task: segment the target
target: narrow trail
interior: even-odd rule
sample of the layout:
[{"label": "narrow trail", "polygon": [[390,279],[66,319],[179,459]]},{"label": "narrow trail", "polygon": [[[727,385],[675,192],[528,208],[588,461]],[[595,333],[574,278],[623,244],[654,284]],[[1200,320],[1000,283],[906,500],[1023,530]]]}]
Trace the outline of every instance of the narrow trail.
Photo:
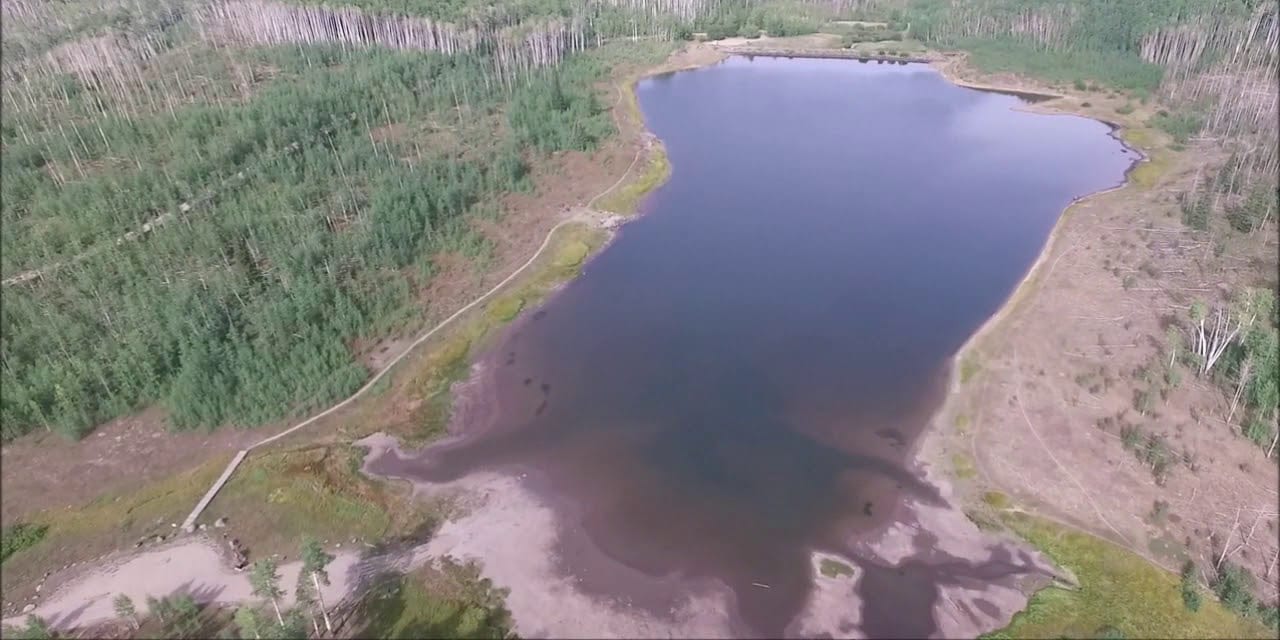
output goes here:
[{"label": "narrow trail", "polygon": [[[394,367],[423,343],[466,313],[495,295],[531,267],[550,245],[557,231],[568,224],[585,223],[599,226],[608,214],[593,209],[595,203],[624,183],[648,149],[649,145],[641,145],[627,169],[616,182],[589,200],[586,206],[557,223],[547,233],[538,249],[519,267],[496,285],[420,335],[390,360],[371,378],[353,394],[324,410],[278,433],[263,439],[237,452],[225,470],[204,495],[183,522],[182,527],[189,532],[194,531],[196,521],[252,450],[265,446],[299,431],[341,410],[356,401],[385,377]],[[625,94],[622,89],[623,84],[617,84],[618,97],[613,108],[619,132],[623,130],[621,107]]]}]

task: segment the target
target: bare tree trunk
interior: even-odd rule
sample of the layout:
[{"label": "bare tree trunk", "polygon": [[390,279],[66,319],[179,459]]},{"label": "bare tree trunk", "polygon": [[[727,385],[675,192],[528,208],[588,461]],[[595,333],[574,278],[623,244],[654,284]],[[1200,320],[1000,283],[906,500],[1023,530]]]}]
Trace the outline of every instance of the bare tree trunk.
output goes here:
[{"label": "bare tree trunk", "polygon": [[325,605],[316,573],[312,572],[311,576],[316,593],[316,597],[324,620],[326,629],[330,636],[333,634],[333,628]]},{"label": "bare tree trunk", "polygon": [[1250,358],[1245,360],[1240,372],[1238,385],[1234,395],[1226,422],[1230,425],[1246,384],[1248,382],[1252,364],[1252,359]]},{"label": "bare tree trunk", "polygon": [[1222,553],[1220,555],[1215,564],[1215,570],[1220,571],[1222,563],[1224,562],[1228,554],[1228,550],[1232,539],[1238,526],[1239,522],[1240,509],[1237,507],[1235,518],[1235,520],[1227,538],[1223,545]]}]

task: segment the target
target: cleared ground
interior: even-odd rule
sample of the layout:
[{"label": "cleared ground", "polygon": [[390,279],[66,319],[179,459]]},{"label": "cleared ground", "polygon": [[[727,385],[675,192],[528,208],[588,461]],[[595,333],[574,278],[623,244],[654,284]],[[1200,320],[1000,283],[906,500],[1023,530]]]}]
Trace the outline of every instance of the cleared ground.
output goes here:
[{"label": "cleared ground", "polygon": [[[1031,281],[1016,293],[1006,316],[965,350],[958,365],[957,389],[941,416],[924,455],[950,465],[978,511],[999,511],[1013,505],[1107,539],[1173,572],[1189,559],[1197,562],[1204,583],[1227,546],[1227,560],[1247,567],[1260,580],[1259,596],[1274,602],[1277,582],[1277,467],[1264,450],[1242,436],[1240,426],[1225,423],[1231,399],[1214,384],[1178,364],[1178,380],[1140,409],[1135,400],[1153,387],[1149,371],[1161,370],[1169,327],[1184,321],[1193,300],[1212,300],[1241,286],[1258,286],[1259,264],[1275,264],[1276,239],[1265,231],[1248,236],[1214,226],[1210,232],[1195,232],[1181,222],[1176,195],[1221,155],[1217,141],[1205,140],[1179,151],[1168,136],[1148,124],[1158,108],[1117,92],[1045,86],[1019,77],[981,75],[954,58],[947,73],[958,80],[1064,96],[1035,106],[1036,110],[1077,113],[1120,124],[1122,137],[1150,158],[1131,172],[1129,187],[1085,199],[1068,210]],[[1122,433],[1162,436],[1174,460],[1162,477],[1124,445]],[[1013,499],[998,508],[983,504],[983,492],[994,491]]]}]

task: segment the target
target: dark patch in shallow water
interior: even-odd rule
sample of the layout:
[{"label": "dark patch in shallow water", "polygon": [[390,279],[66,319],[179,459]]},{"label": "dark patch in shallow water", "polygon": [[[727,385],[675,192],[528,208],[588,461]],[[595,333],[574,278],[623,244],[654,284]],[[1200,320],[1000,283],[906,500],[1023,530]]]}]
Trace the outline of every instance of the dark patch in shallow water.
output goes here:
[{"label": "dark patch in shallow water", "polygon": [[[602,556],[649,576],[720,581],[732,588],[745,635],[779,636],[803,606],[812,583],[811,549],[852,554],[857,539],[893,520],[905,495],[935,503],[938,494],[909,471],[910,450],[945,391],[949,357],[1002,301],[1033,261],[1059,212],[1073,197],[1116,184],[1128,164],[1100,122],[1014,112],[1011,97],[956,88],[926,68],[758,58],[645,81],[638,90],[647,121],[666,144],[675,174],[645,205],[647,213],[550,301],[556,321],[517,320],[492,354],[521,352],[519,364],[479,368],[491,411],[480,414],[484,423],[455,425],[463,439],[427,451],[416,459],[372,462],[371,469],[428,481],[449,481],[478,468],[518,467],[535,471],[539,491],[574,515],[558,556],[583,588],[667,615],[677,594],[627,593],[632,584],[599,567]],[[1013,571],[997,562],[974,568],[908,561],[901,568],[863,564],[864,634],[919,637],[935,630],[930,612],[940,583]],[[557,388],[557,404],[548,404],[551,383]]]}]

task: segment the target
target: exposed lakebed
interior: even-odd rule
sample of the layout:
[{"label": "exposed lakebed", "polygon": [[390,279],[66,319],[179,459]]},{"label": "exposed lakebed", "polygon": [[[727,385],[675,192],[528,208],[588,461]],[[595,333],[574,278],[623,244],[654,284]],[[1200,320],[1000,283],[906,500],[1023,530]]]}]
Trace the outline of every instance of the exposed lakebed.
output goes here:
[{"label": "exposed lakebed", "polygon": [[406,458],[392,452],[370,459],[368,471],[426,482],[449,482],[477,470],[521,471],[564,521],[557,561],[582,590],[660,614],[678,608],[683,593],[660,585],[720,584],[732,590],[737,634],[777,635],[788,629],[813,592],[813,551],[835,553],[858,565],[861,634],[915,636],[938,631],[930,610],[943,582],[995,580],[1032,569],[1007,554],[978,563],[942,558],[919,564],[877,562],[858,543],[902,519],[904,501],[938,505],[944,501],[912,464],[912,448],[942,399],[953,353],[1003,302],[1035,259],[1062,209],[1079,196],[1118,184],[1135,157],[1096,120],[1021,112],[1019,98],[955,87],[927,66],[756,58],[646,79],[636,88],[648,127],[663,140],[674,168],[673,177],[644,203],[644,212],[542,308],[524,312],[481,360],[456,407],[450,441]]}]

